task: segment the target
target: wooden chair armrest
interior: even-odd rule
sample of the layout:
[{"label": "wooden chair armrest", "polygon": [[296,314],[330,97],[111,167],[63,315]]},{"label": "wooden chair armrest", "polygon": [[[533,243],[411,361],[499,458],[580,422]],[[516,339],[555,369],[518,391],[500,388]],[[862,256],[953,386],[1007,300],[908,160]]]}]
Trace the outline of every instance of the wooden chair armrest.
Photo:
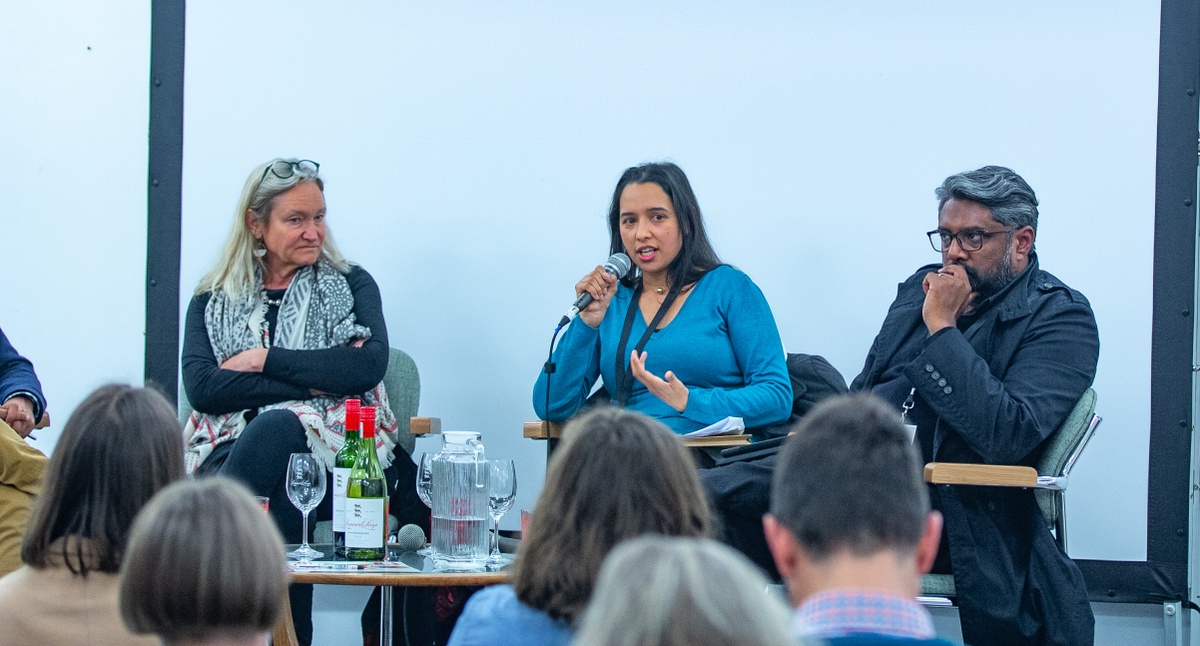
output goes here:
[{"label": "wooden chair armrest", "polygon": [[698,437],[683,437],[685,446],[689,448],[726,447],[745,445],[750,444],[750,435],[745,433],[738,434]]},{"label": "wooden chair armrest", "polygon": [[442,431],[440,418],[434,417],[410,417],[410,434],[420,436],[434,434],[440,434]]},{"label": "wooden chair armrest", "polygon": [[561,437],[563,427],[562,423],[539,420],[528,421],[523,424],[523,437],[533,439],[557,439]]},{"label": "wooden chair armrest", "polygon": [[927,483],[938,484],[974,485],[1036,488],[1038,484],[1038,473],[1033,467],[980,464],[931,462],[924,466],[924,479]]}]

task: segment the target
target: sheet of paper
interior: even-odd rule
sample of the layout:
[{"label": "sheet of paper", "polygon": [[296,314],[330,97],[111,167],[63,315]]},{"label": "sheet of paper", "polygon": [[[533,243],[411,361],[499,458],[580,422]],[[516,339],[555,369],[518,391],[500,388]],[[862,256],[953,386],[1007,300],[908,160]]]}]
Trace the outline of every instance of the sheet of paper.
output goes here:
[{"label": "sheet of paper", "polygon": [[729,416],[711,425],[686,434],[687,437],[705,437],[712,436],[741,434],[745,429],[744,418]]}]

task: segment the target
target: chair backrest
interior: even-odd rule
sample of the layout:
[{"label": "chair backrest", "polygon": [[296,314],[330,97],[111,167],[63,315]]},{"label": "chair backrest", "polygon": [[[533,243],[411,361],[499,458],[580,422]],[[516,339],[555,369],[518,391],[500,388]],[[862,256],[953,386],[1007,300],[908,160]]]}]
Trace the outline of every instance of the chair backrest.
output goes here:
[{"label": "chair backrest", "polygon": [[[415,447],[415,437],[410,434],[410,418],[417,414],[420,396],[420,383],[419,374],[414,360],[402,350],[390,347],[388,364],[383,381],[389,400],[389,405],[398,423],[397,445],[410,455]],[[181,425],[185,424],[193,409],[188,400],[181,381],[179,388],[178,401],[178,412]]]},{"label": "chair backrest", "polygon": [[383,381],[389,401],[389,405],[398,423],[397,446],[410,455],[415,447],[415,437],[410,432],[410,418],[417,414],[420,396],[420,384],[419,373],[415,362],[406,352],[391,347],[388,366]]},{"label": "chair backrest", "polygon": [[[1039,475],[1059,478],[1062,482],[1068,476],[1075,462],[1093,435],[1100,418],[1094,414],[1097,398],[1094,388],[1087,388],[1066,419],[1049,439],[1037,467]],[[1063,491],[1066,487],[1064,482],[1062,489],[1037,489],[1034,494],[1049,526],[1055,529],[1061,542],[1064,510]]]}]

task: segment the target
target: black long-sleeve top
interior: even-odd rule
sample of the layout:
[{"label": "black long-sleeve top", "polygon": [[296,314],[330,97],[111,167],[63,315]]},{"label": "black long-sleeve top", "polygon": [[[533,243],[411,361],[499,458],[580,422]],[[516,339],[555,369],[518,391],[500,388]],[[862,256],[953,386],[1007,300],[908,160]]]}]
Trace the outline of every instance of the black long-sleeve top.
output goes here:
[{"label": "black long-sleeve top", "polygon": [[[316,350],[294,350],[272,346],[269,350],[261,374],[220,369],[213,351],[205,321],[205,310],[212,292],[206,292],[193,297],[187,312],[182,359],[182,370],[185,389],[189,402],[198,412],[220,414],[255,408],[284,401],[310,399],[312,390],[347,396],[369,391],[382,381],[388,364],[389,344],[378,285],[367,271],[353,265],[346,277],[354,298],[353,312],[357,323],[371,329],[371,337],[361,348],[342,346]],[[273,320],[278,308],[272,305],[268,318]],[[270,332],[273,338],[275,328],[272,323]]]}]

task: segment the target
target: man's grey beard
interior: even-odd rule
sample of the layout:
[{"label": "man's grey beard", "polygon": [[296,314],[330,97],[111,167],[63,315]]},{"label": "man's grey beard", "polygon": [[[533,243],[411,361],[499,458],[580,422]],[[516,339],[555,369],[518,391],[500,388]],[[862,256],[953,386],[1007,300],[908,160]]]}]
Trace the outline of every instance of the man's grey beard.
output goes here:
[{"label": "man's grey beard", "polygon": [[977,303],[999,292],[1016,278],[1017,274],[1013,265],[1010,253],[1005,253],[1002,259],[993,267],[994,271],[988,276],[984,276],[976,269],[959,263],[955,263],[964,268],[969,278],[972,288],[978,295],[976,302]]}]

